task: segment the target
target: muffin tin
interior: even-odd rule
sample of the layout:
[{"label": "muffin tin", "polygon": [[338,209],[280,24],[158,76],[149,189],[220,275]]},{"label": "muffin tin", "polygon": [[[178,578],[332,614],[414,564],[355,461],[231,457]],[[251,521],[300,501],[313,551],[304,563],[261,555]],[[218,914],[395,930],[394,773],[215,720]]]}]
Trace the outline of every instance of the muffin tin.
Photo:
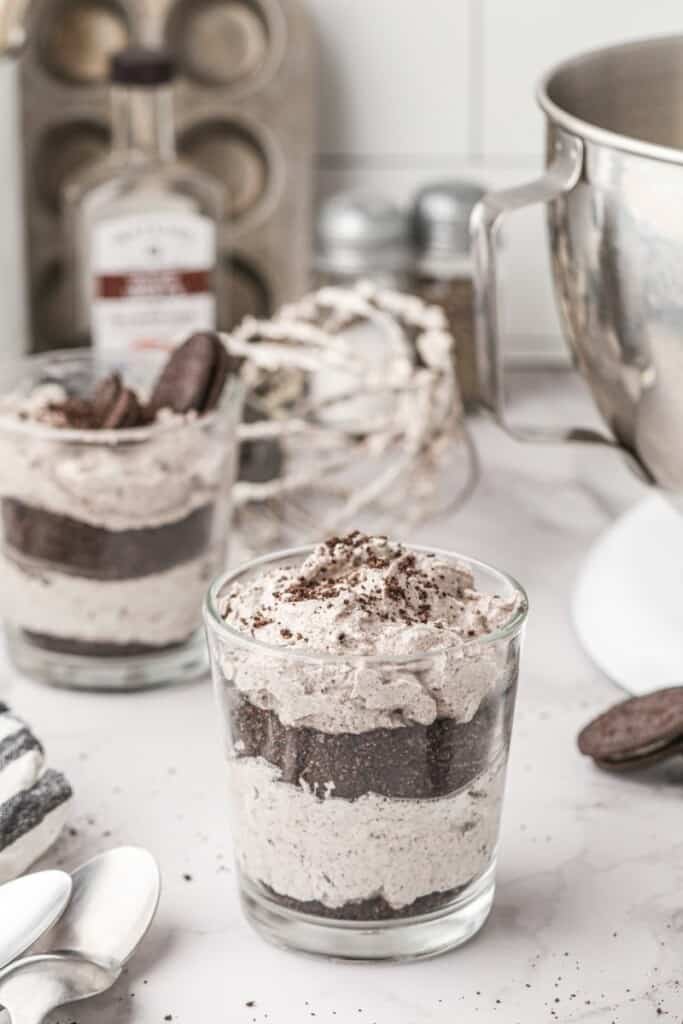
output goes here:
[{"label": "muffin tin", "polygon": [[32,349],[38,350],[66,345],[72,342],[64,236],[60,216],[60,189],[67,178],[108,150],[110,136],[107,76],[110,55],[130,42],[167,45],[177,56],[180,72],[176,89],[176,116],[179,153],[225,183],[227,213],[221,231],[221,262],[231,293],[229,328],[250,313],[260,317],[303,293],[309,285],[312,188],[314,61],[311,25],[303,0],[33,0],[27,46],[21,62],[22,138],[31,305]]}]

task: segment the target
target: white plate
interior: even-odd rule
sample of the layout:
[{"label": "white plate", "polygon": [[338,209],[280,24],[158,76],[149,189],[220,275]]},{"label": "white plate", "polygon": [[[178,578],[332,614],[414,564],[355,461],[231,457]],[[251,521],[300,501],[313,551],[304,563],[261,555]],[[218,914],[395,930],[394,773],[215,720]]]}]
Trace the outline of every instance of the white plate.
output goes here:
[{"label": "white plate", "polygon": [[669,685],[683,683],[683,516],[659,495],[652,495],[637,505],[605,532],[590,551],[579,575],[573,599],[573,618],[580,642],[595,663],[615,682],[633,694],[642,694]]}]

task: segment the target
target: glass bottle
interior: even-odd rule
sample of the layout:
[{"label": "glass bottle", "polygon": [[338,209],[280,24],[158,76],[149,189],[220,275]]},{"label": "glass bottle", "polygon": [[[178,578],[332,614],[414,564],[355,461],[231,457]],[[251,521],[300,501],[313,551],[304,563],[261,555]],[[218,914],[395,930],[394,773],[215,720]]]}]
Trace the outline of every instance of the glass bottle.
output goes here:
[{"label": "glass bottle", "polygon": [[473,264],[470,253],[469,221],[474,207],[485,194],[485,189],[475,183],[459,181],[446,181],[429,185],[418,192],[413,203],[411,219],[415,260],[413,288],[424,301],[440,305],[443,309],[456,342],[457,371],[461,393],[465,404],[471,407],[478,399],[478,374],[474,328]]},{"label": "glass bottle", "polygon": [[194,331],[213,328],[225,321],[218,268],[218,241],[223,191],[218,182],[176,157],[172,83],[176,72],[172,58],[162,51],[131,47],[116,55],[112,62],[111,116],[113,145],[110,154],[65,185],[65,212],[73,287],[73,333],[79,341],[93,344],[105,363],[118,364],[131,349],[168,348]]}]

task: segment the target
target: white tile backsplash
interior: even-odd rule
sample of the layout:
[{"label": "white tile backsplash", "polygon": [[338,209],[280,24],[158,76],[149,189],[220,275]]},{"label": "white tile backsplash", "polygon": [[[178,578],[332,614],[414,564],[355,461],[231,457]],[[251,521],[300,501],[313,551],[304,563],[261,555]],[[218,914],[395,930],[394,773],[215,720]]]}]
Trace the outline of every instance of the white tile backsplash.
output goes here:
[{"label": "white tile backsplash", "polygon": [[469,113],[470,51],[469,0],[422,0],[413,3],[402,0],[310,0],[321,45],[321,92],[320,147],[322,154],[342,157],[431,160],[447,154],[466,155],[469,137]]},{"label": "white tile backsplash", "polygon": [[534,91],[540,76],[557,62],[585,50],[632,39],[660,34],[675,34],[683,31],[683,6],[679,0],[655,0],[649,3],[638,3],[631,0],[572,0],[568,3],[554,0],[482,0],[482,140],[484,158],[492,161],[517,159],[522,155],[541,155],[543,143],[543,120],[534,100]]}]

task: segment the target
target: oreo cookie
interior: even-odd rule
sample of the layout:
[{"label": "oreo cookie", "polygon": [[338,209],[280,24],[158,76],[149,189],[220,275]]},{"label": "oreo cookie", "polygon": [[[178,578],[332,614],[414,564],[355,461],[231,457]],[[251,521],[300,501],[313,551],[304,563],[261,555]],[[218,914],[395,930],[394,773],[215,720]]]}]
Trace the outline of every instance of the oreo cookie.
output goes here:
[{"label": "oreo cookie", "polygon": [[99,426],[103,426],[112,409],[123,390],[123,386],[121,378],[118,373],[114,373],[100,381],[97,386],[92,401],[93,413]]},{"label": "oreo cookie", "polygon": [[229,353],[217,333],[201,332],[193,335],[170,355],[157,380],[148,403],[144,406],[135,390],[126,387],[118,373],[113,373],[100,381],[91,397],[70,396],[63,401],[50,406],[50,412],[58,425],[74,429],[103,430],[127,429],[152,423],[160,409],[169,409],[179,414],[194,412],[201,415],[212,411],[219,403],[229,374],[237,367],[238,363]]},{"label": "oreo cookie", "polygon": [[102,429],[126,429],[140,425],[143,420],[143,412],[137,397],[133,391],[127,388],[123,388],[102,420]]},{"label": "oreo cookie", "polygon": [[683,753],[683,686],[663,689],[641,697],[630,698],[613,706],[585,727],[578,736],[578,745],[580,752],[593,758],[600,767],[618,771],[636,770]]},{"label": "oreo cookie", "polygon": [[173,352],[161,373],[148,403],[148,413],[153,416],[161,409],[168,408],[179,414],[195,411],[199,414],[208,412],[218,404],[231,368],[231,358],[217,334],[210,332],[201,332],[193,335]]},{"label": "oreo cookie", "polygon": [[113,374],[100,381],[91,399],[73,396],[50,407],[51,413],[63,419],[63,426],[75,429],[95,430],[99,429],[114,430],[135,427],[144,423],[144,412],[135,392],[123,386],[121,379],[118,374]]}]

